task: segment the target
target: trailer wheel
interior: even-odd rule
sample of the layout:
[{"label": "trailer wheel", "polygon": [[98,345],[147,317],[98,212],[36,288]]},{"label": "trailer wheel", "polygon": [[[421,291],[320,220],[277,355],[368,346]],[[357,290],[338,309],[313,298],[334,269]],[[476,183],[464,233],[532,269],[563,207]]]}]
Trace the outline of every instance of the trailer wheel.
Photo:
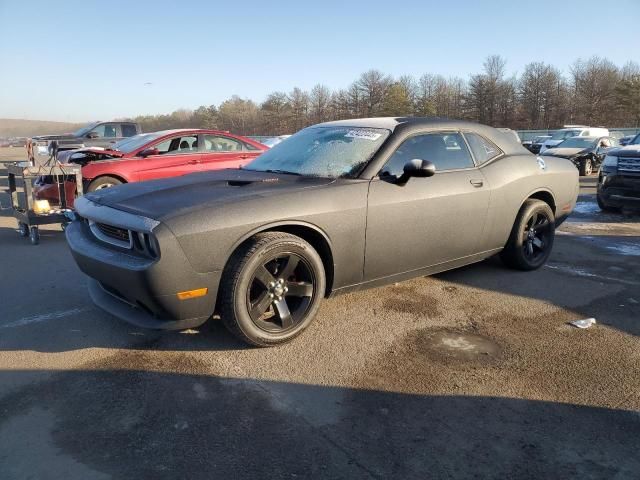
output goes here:
[{"label": "trailer wheel", "polygon": [[29,230],[28,225],[22,222],[19,222],[18,228],[20,236],[22,237],[26,237],[29,236]]},{"label": "trailer wheel", "polygon": [[29,238],[32,245],[38,245],[39,243],[39,230],[37,226],[34,226],[30,228]]}]

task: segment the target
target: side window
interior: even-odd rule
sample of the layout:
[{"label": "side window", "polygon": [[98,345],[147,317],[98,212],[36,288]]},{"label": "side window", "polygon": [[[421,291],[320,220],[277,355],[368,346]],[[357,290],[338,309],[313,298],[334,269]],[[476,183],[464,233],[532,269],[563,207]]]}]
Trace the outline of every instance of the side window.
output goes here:
[{"label": "side window", "polygon": [[473,161],[461,134],[457,132],[443,132],[430,134],[418,135],[405,140],[393,154],[381,171],[381,175],[393,175],[398,176],[402,174],[404,165],[410,160],[419,159],[431,161],[437,167],[435,172],[473,167]]},{"label": "side window", "polygon": [[90,131],[90,134],[94,134],[98,136],[95,138],[101,138],[105,137],[105,130],[106,124],[102,124],[97,126]]},{"label": "side window", "polygon": [[261,150],[259,148],[252,145],[248,143],[244,142],[243,142],[245,149],[245,150],[250,151],[257,151]]},{"label": "side window", "polygon": [[498,156],[503,152],[494,144],[480,135],[471,132],[463,134],[468,142],[471,150],[478,164],[482,164]]},{"label": "side window", "polygon": [[228,137],[211,135],[204,135],[204,148],[205,152],[228,152],[243,151],[243,143],[237,140]]},{"label": "side window", "polygon": [[104,135],[102,135],[106,138],[116,138],[117,136],[117,129],[115,124],[105,124],[103,125],[104,129]]},{"label": "side window", "polygon": [[194,135],[190,136],[186,136],[174,137],[152,146],[158,150],[160,155],[167,154],[183,154],[194,153],[198,151],[198,143],[197,136]]},{"label": "side window", "polygon": [[122,136],[123,137],[129,137],[133,136],[137,134],[136,127],[135,125],[129,124],[121,124]]}]

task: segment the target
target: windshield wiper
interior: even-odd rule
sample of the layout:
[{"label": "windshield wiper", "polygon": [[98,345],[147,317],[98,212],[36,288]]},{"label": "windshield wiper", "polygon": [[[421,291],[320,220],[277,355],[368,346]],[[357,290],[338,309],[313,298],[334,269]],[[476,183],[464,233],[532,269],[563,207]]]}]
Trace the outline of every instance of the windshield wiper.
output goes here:
[{"label": "windshield wiper", "polygon": [[297,172],[293,172],[285,170],[277,169],[273,169],[257,170],[255,169],[241,168],[246,171],[263,172],[270,173],[283,174],[287,174],[299,176],[302,176],[303,174]]}]

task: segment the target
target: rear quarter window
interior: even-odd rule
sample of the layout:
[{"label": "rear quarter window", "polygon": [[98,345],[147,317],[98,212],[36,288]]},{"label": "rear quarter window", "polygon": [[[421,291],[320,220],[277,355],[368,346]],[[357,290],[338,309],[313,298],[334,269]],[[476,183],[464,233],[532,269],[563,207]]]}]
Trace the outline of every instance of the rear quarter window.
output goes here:
[{"label": "rear quarter window", "polygon": [[485,163],[497,157],[503,153],[494,143],[475,133],[468,132],[464,134],[467,141],[478,165]]}]

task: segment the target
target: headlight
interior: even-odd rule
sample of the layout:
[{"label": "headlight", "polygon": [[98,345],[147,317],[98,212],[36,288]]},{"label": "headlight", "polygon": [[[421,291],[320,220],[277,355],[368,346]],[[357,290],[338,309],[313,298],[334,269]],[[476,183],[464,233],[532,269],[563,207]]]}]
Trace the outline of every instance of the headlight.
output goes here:
[{"label": "headlight", "polygon": [[617,167],[618,165],[618,157],[613,155],[606,155],[602,165],[604,166],[613,167]]}]

